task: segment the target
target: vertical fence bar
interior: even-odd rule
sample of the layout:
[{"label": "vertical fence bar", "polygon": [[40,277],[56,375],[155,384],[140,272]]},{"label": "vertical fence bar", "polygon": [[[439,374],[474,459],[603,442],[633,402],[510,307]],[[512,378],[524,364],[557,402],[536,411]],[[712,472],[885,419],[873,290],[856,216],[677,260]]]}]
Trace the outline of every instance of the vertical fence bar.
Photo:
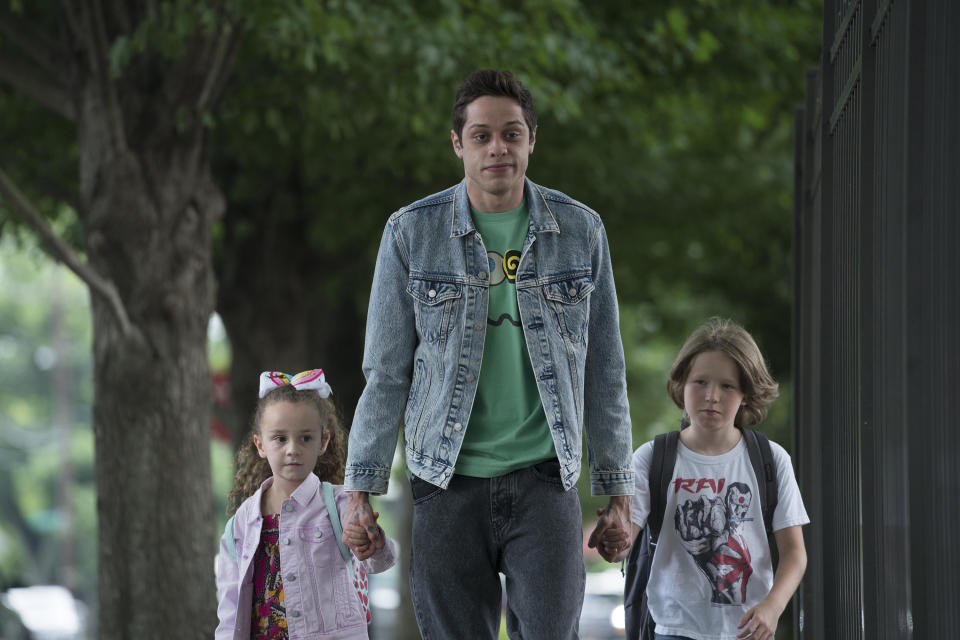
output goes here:
[{"label": "vertical fence bar", "polygon": [[917,638],[960,637],[960,554],[956,533],[960,528],[960,491],[957,464],[960,454],[957,420],[960,413],[958,319],[960,315],[960,228],[958,224],[960,196],[960,48],[957,37],[960,27],[960,6],[955,2],[910,2],[909,17],[909,117],[907,209],[907,391],[910,480],[909,495],[913,600],[912,621]]},{"label": "vertical fence bar", "polygon": [[801,638],[960,638],[960,547],[955,540],[960,529],[960,428],[960,199],[960,3],[943,0],[825,0],[824,45],[820,71],[808,74],[807,102],[798,113],[795,242],[794,377],[796,384],[794,418],[799,481],[814,522],[806,529],[809,569],[797,599]]},{"label": "vertical fence bar", "polygon": [[835,177],[824,192],[824,247],[823,294],[825,302],[823,326],[823,445],[824,501],[832,506],[824,512],[824,602],[829,604],[825,609],[824,630],[827,638],[862,639],[862,618],[860,448],[860,360],[859,337],[861,262],[860,232],[861,222],[860,198],[861,172],[860,162],[862,37],[863,9],[861,2],[843,2],[834,12],[837,28],[831,35],[826,65],[831,77],[832,94],[824,99],[825,113],[830,113],[824,144],[824,154],[831,159],[831,171]]},{"label": "vertical fence bar", "polygon": [[794,232],[794,327],[793,354],[795,390],[793,411],[795,452],[798,482],[812,523],[803,531],[808,555],[808,571],[797,595],[796,624],[802,638],[823,637],[823,572],[819,569],[823,563],[823,527],[822,476],[820,472],[821,438],[820,390],[818,383],[821,377],[819,350],[808,347],[820,343],[821,273],[821,179],[822,83],[820,69],[807,71],[805,105],[798,113],[798,133],[796,141],[795,199],[796,209]]}]

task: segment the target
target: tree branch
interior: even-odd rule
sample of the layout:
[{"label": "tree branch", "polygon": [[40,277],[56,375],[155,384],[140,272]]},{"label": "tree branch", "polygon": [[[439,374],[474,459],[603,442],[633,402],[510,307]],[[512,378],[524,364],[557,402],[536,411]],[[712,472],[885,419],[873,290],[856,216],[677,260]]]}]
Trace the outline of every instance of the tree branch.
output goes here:
[{"label": "tree branch", "polygon": [[32,69],[4,57],[0,57],[0,79],[46,108],[70,121],[75,121],[76,115],[74,107],[67,93],[59,86],[46,82]]},{"label": "tree branch", "polygon": [[63,51],[59,43],[20,18],[9,9],[8,3],[0,3],[0,32],[23,51],[40,67],[59,81],[63,82],[63,65],[58,62],[64,58]]},{"label": "tree branch", "polygon": [[109,48],[101,0],[87,0],[84,4],[83,24],[91,70],[108,114],[109,131],[112,135],[111,147],[116,150],[123,150],[127,148],[123,122],[123,115],[116,89],[116,85],[111,76],[108,60],[109,56]]},{"label": "tree branch", "polygon": [[26,223],[40,236],[44,247],[50,255],[67,266],[90,287],[91,291],[102,296],[114,313],[124,335],[132,336],[137,333],[129,318],[126,310],[113,283],[103,278],[54,232],[46,220],[20,191],[4,171],[0,168],[0,196],[4,197],[23,218]]},{"label": "tree branch", "polygon": [[218,35],[215,53],[207,74],[199,97],[196,106],[197,111],[201,112],[207,109],[216,102],[228,76],[231,72],[234,60],[242,34],[241,26],[229,20],[226,26]]}]

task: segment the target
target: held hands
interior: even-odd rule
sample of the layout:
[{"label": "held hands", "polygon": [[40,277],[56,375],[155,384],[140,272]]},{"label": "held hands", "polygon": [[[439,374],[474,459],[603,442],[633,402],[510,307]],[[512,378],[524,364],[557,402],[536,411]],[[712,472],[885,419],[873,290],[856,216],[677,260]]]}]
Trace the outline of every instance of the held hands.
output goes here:
[{"label": "held hands", "polygon": [[343,523],[343,542],[353,550],[354,554],[358,560],[365,560],[384,547],[385,537],[383,530],[376,524],[380,514],[374,511],[369,503],[369,494],[362,492],[348,492],[349,500]]},{"label": "held hands", "polygon": [[623,551],[627,550],[632,544],[630,535],[631,529],[631,496],[611,496],[608,506],[597,510],[598,522],[588,541],[588,547],[596,548],[602,557],[609,562],[615,562]]},{"label": "held hands", "polygon": [[[359,558],[370,550],[371,543],[367,531],[360,524],[349,524],[343,530],[343,542],[350,547]],[[380,536],[384,536],[383,530],[377,525],[377,532]],[[374,516],[378,516],[378,512],[374,512]]]}]

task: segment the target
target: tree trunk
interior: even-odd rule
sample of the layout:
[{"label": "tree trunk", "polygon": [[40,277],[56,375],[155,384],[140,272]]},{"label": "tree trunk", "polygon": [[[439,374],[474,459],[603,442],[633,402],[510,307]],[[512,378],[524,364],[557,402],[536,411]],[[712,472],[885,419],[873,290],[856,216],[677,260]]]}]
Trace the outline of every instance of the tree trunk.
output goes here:
[{"label": "tree trunk", "polygon": [[[76,123],[79,166],[79,208],[87,260],[81,260],[49,229],[35,222],[49,247],[90,285],[92,294],[94,393],[93,407],[98,523],[99,637],[107,639],[211,638],[216,623],[213,566],[216,539],[210,472],[210,427],[211,395],[206,346],[207,326],[214,307],[215,283],[212,262],[212,224],[224,211],[224,198],[213,182],[204,149],[203,120],[220,94],[242,30],[221,4],[178,4],[177,13],[158,12],[155,5],[129,1],[103,3],[86,0],[59,4],[57,38],[22,38],[16,41],[43,64],[46,79],[57,89],[46,104]],[[53,16],[42,8],[21,14],[40,30],[51,25]],[[5,33],[18,33],[19,13],[3,12]],[[178,57],[170,53],[171,38],[180,38],[184,53]],[[123,48],[135,33],[148,34],[136,46]],[[172,19],[180,31],[170,36]],[[211,14],[219,19],[207,28]],[[29,207],[19,207],[36,220]]]},{"label": "tree trunk", "polygon": [[213,570],[215,538],[209,455],[211,394],[206,347],[207,326],[214,306],[215,288],[211,257],[211,225],[224,209],[223,197],[212,181],[203,154],[202,130],[196,126],[182,133],[160,121],[139,136],[118,128],[117,114],[94,77],[81,87],[78,123],[82,203],[85,214],[84,227],[89,265],[113,282],[128,313],[130,328],[122,326],[113,308],[100,296],[92,296],[94,339],[94,426],[98,499],[99,634],[101,638],[211,638],[216,622]]},{"label": "tree trunk", "polygon": [[[84,195],[90,214],[87,236],[89,262],[116,282],[136,333],[129,336],[122,331],[113,312],[99,297],[93,297],[94,354],[94,424],[98,496],[100,615],[100,638],[211,638],[215,624],[213,564],[215,534],[210,477],[209,424],[211,394],[206,353],[206,328],[213,309],[214,285],[210,252],[211,222],[224,206],[204,167],[191,159],[199,156],[199,138],[176,149],[105,157],[86,169]],[[88,146],[96,143],[81,135]]]}]

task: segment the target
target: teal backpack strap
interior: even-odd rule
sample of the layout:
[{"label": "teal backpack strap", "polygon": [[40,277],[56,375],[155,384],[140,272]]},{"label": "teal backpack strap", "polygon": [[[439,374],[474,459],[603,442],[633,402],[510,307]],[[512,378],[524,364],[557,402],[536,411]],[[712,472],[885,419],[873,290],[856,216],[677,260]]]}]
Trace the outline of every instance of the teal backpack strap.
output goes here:
[{"label": "teal backpack strap", "polygon": [[330,483],[325,482],[321,482],[321,486],[323,497],[334,532],[335,537],[342,557],[347,565],[353,567],[353,560],[352,556],[346,547],[342,540],[343,531],[338,510],[336,504],[333,487]]},{"label": "teal backpack strap", "polygon": [[234,526],[235,515],[229,518],[226,523],[223,535],[224,542],[230,557],[236,562],[238,558],[236,548],[236,540],[234,536]]},{"label": "teal backpack strap", "polygon": [[353,555],[349,551],[342,540],[343,531],[339,513],[336,504],[333,486],[329,483],[320,481],[323,497],[334,532],[339,549],[346,565],[351,570],[353,583],[360,601],[367,625],[371,623],[371,614],[367,579],[365,573],[361,568],[359,564],[355,564]]}]

